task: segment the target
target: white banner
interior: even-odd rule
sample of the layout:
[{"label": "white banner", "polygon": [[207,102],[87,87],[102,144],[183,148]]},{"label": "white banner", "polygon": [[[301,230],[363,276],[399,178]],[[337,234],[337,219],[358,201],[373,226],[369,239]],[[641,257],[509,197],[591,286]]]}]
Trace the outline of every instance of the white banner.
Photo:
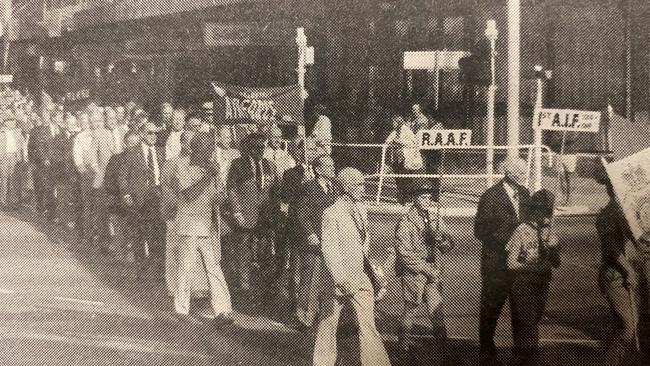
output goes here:
[{"label": "white banner", "polygon": [[588,132],[599,132],[601,112],[585,111],[562,109],[545,109],[535,109],[533,117],[533,129],[541,128],[542,130],[565,131]]},{"label": "white banner", "polygon": [[650,148],[642,151],[615,162],[606,165],[607,173],[611,181],[618,201],[623,210],[633,235],[637,240],[644,232],[650,232]]},{"label": "white banner", "polygon": [[431,130],[422,130],[417,133],[417,138],[420,144],[420,149],[437,149],[441,147],[450,146],[458,147],[463,146],[471,146],[471,138],[472,130],[447,130],[433,129]]}]

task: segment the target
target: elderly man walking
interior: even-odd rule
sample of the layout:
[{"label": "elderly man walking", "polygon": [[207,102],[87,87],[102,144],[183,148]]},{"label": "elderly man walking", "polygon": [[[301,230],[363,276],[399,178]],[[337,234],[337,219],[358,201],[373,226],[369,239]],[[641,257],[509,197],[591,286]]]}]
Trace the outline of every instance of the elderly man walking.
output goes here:
[{"label": "elderly man walking", "polygon": [[337,358],[337,327],[342,308],[347,303],[352,306],[359,328],[360,357],[362,366],[376,366],[391,365],[380,335],[376,327],[374,313],[374,290],[371,280],[366,272],[367,257],[369,246],[369,227],[366,209],[360,204],[364,194],[364,178],[361,172],[353,168],[344,168],[337,177],[344,194],[331,206],[325,210],[323,215],[321,248],[325,265],[333,283],[325,297],[316,334],[313,361],[314,366],[334,366]]},{"label": "elderly man walking", "polygon": [[509,158],[501,164],[505,178],[486,191],[479,200],[474,229],[474,235],[482,243],[481,266],[481,279],[482,283],[480,307],[480,348],[482,365],[499,365],[494,338],[496,327],[502,308],[509,297],[511,286],[511,279],[508,271],[506,246],[512,234],[525,216],[524,210],[527,206],[530,195],[528,190],[521,184],[525,180],[526,170],[526,162],[519,158]]}]

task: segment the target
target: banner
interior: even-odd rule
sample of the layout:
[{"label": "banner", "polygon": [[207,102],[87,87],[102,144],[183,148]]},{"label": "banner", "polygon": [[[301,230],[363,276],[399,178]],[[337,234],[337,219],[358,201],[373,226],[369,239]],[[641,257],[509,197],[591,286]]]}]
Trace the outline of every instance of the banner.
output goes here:
[{"label": "banner", "polygon": [[215,124],[257,124],[262,125],[278,123],[278,124],[299,125],[304,125],[303,103],[300,86],[296,85],[272,88],[252,88],[236,86],[212,82],[214,97],[213,116]]},{"label": "banner", "polygon": [[599,132],[600,124],[601,112],[555,109],[535,109],[533,117],[533,129],[541,128],[542,130],[563,131],[588,132]]},{"label": "banner", "polygon": [[650,232],[650,148],[642,151],[615,162],[606,165],[606,171],[611,181],[618,201],[623,210],[633,235],[637,240],[644,232]]},{"label": "banner", "polygon": [[417,138],[420,144],[420,149],[437,149],[441,147],[450,146],[458,147],[471,145],[471,140],[472,130],[447,130],[434,129],[430,130],[422,130],[417,133]]}]

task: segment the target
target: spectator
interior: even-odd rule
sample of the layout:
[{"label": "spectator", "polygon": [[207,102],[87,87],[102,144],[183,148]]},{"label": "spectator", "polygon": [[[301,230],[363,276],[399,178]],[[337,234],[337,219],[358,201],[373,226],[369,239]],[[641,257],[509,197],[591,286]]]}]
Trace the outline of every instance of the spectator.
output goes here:
[{"label": "spectator", "polygon": [[85,241],[88,245],[92,243],[94,235],[94,203],[93,194],[94,172],[99,168],[96,168],[97,161],[96,157],[93,153],[93,134],[89,117],[86,113],[79,113],[78,120],[81,130],[75,137],[73,144],[73,158],[78,174],[78,179],[81,207],[79,214],[79,238],[81,242]]},{"label": "spectator", "polygon": [[56,198],[56,210],[61,221],[71,230],[76,227],[78,208],[78,178],[74,160],[73,150],[75,137],[78,132],[77,119],[71,114],[66,114],[64,120],[66,125],[61,128],[61,132],[54,138],[53,142],[54,152],[52,165],[53,167],[53,179],[55,180]]},{"label": "spectator", "polygon": [[[175,309],[177,314],[185,317],[189,314],[191,283],[188,277],[199,254],[201,255],[203,267],[208,278],[211,298],[211,303],[217,325],[233,322],[231,315],[232,310],[229,291],[220,266],[220,256],[219,237],[216,229],[218,224],[213,221],[213,217],[219,217],[219,207],[225,195],[218,176],[219,172],[212,163],[210,157],[214,140],[207,134],[200,133],[193,138],[191,143],[189,165],[178,168],[176,177],[179,191],[178,209],[175,220],[177,233],[181,236],[180,245],[180,264],[178,280],[175,296]],[[217,214],[213,216],[215,210]]]},{"label": "spectator", "polygon": [[17,186],[18,182],[17,173],[16,169],[19,163],[22,159],[23,138],[21,133],[16,127],[16,120],[9,118],[4,121],[4,126],[0,133],[0,206],[6,209],[13,209],[17,208],[20,191]]},{"label": "spectator", "polygon": [[322,237],[321,248],[325,266],[333,281],[327,288],[317,328],[312,362],[316,366],[334,366],[337,358],[337,331],[339,319],[343,307],[346,303],[352,306],[359,328],[359,343],[361,366],[376,366],[391,365],[381,337],[375,325],[374,302],[374,291],[373,286],[365,270],[369,245],[369,238],[367,213],[361,203],[364,193],[364,178],[361,172],[352,168],[345,168],[338,175],[338,180],[344,194],[331,206],[324,210],[321,229]]},{"label": "spectator", "polygon": [[560,266],[560,260],[558,248],[559,240],[552,227],[551,222],[554,210],[554,198],[551,192],[545,190],[541,190],[532,195],[528,204],[527,217],[523,223],[519,225],[512,235],[506,247],[507,257],[507,263],[512,275],[511,304],[514,344],[512,352],[513,364],[535,366],[540,364],[539,345],[539,324],[543,316],[548,295],[550,282],[552,277],[552,269]]},{"label": "spectator", "polygon": [[507,253],[505,249],[510,237],[525,216],[525,210],[528,206],[529,192],[522,184],[526,173],[526,162],[520,158],[508,159],[503,162],[501,168],[506,177],[483,193],[479,201],[474,226],[474,235],[482,243],[481,266],[481,274],[480,327],[479,334],[480,342],[481,364],[488,365],[499,365],[494,338],[497,323],[502,309],[509,296],[512,281],[507,267]]},{"label": "spectator", "polygon": [[165,156],[167,160],[177,157],[180,153],[181,149],[181,143],[180,141],[183,130],[185,123],[186,118],[186,114],[184,110],[178,109],[173,112],[172,116],[171,123],[166,131],[162,136],[165,136]]},{"label": "spectator", "polygon": [[[400,115],[394,114],[392,118],[393,131],[390,133],[385,142],[388,147],[387,158],[394,174],[402,175],[422,173],[423,169],[423,162],[422,158],[415,135]],[[403,204],[407,201],[409,186],[411,183],[411,178],[402,176],[395,178],[398,192],[398,202]]]},{"label": "spectator", "polygon": [[51,178],[51,166],[53,150],[52,141],[57,132],[56,126],[51,125],[50,112],[44,109],[41,114],[40,118],[32,119],[35,123],[30,135],[28,150],[29,158],[34,167],[33,174],[34,188],[36,199],[37,209],[47,218],[53,221],[56,216],[55,214],[54,191],[53,181]]},{"label": "spectator", "polygon": [[[423,112],[419,104],[414,104],[412,107],[412,118],[411,125],[416,137],[416,143],[420,146],[420,142],[417,138],[419,132],[426,130],[442,130],[444,128],[441,122],[428,118]],[[442,162],[443,154],[443,150],[439,149],[423,149],[421,152],[423,159],[424,166],[426,174],[436,175],[440,173],[440,166]],[[433,198],[436,202],[439,200],[440,190],[440,178],[430,178],[433,186]]]}]

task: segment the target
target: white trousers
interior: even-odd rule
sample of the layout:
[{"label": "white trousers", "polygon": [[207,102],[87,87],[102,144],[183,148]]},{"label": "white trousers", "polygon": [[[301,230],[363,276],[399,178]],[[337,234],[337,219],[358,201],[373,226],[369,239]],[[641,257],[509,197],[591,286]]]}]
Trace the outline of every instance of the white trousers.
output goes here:
[{"label": "white trousers", "polygon": [[220,243],[220,239],[216,237],[180,236],[179,247],[179,266],[178,281],[175,296],[175,309],[178,314],[189,314],[190,300],[192,287],[191,274],[196,261],[200,257],[203,268],[207,276],[210,293],[211,303],[215,316],[224,313],[232,311],[230,295],[220,264],[221,256]]},{"label": "white trousers", "polygon": [[390,366],[390,361],[381,337],[376,327],[374,316],[374,295],[368,291],[360,291],[352,296],[342,297],[332,296],[323,302],[323,310],[320,315],[320,321],[317,328],[313,359],[313,366],[334,366],[337,358],[337,342],[336,337],[339,319],[344,302],[351,301],[359,326],[359,337],[361,366]]},{"label": "white trousers", "polygon": [[[166,223],[167,231],[166,229],[165,280],[169,295],[174,297],[178,283],[178,274],[180,266],[180,247],[181,237],[176,231],[176,226],[175,221],[171,220]],[[206,274],[199,256],[197,256],[190,276],[190,280],[192,289],[192,297],[198,298],[207,297],[209,292],[209,288]],[[216,246],[220,245],[217,241]]]}]

